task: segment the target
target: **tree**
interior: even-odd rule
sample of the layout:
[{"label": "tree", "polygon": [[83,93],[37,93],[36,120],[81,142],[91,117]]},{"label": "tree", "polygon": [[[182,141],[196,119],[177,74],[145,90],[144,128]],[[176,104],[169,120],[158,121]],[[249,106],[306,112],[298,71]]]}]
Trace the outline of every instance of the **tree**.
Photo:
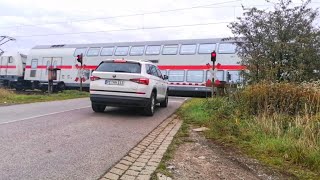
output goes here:
[{"label": "tree", "polygon": [[238,54],[241,58],[242,64],[246,66],[248,70],[244,73],[244,77],[250,82],[258,82],[262,80],[266,80],[274,82],[279,81],[297,82],[317,80],[320,76],[320,28],[315,26],[315,20],[318,15],[318,9],[314,10],[309,7],[311,0],[304,1],[300,6],[294,6],[291,0],[281,0],[274,4],[274,9],[270,11],[264,10],[260,10],[255,7],[247,9],[243,7],[244,10],[243,17],[238,17],[236,22],[231,23],[228,27],[232,30],[237,46]]}]

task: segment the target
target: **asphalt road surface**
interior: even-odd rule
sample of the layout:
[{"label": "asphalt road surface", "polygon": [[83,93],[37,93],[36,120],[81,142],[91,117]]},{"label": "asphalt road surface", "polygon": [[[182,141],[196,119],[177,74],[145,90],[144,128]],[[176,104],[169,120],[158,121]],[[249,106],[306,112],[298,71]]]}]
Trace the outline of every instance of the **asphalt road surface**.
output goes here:
[{"label": "asphalt road surface", "polygon": [[103,174],[141,140],[166,118],[176,111],[186,98],[182,98],[170,97],[168,108],[163,108],[157,107],[154,117],[147,117],[140,114],[138,109],[118,108],[107,108],[104,113],[95,113],[91,110],[90,103],[88,98],[71,100],[20,105],[6,106],[0,107],[0,179],[25,179],[42,179],[97,179]]}]

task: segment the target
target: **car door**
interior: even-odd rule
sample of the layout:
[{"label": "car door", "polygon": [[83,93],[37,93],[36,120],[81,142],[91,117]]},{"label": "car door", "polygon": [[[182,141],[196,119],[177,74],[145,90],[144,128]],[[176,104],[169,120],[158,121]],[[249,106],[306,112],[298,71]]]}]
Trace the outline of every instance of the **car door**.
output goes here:
[{"label": "car door", "polygon": [[166,92],[167,88],[166,81],[162,78],[164,78],[161,72],[158,67],[156,67],[157,69],[158,75],[160,79],[161,87],[161,91],[164,98],[166,96]]},{"label": "car door", "polygon": [[159,76],[157,69],[157,67],[153,65],[151,65],[151,69],[152,77],[153,75],[155,82],[156,80],[157,95],[157,99],[160,100],[164,99],[163,91],[161,87],[162,87],[162,83],[161,85],[162,81],[161,83],[162,79]]}]

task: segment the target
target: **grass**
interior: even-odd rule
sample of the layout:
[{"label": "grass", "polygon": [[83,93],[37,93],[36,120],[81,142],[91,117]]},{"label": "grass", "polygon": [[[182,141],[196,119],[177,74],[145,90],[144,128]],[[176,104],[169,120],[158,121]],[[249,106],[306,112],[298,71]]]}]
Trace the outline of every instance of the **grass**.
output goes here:
[{"label": "grass", "polygon": [[212,98],[208,99],[193,99],[182,106],[178,114],[183,118],[185,125],[205,126],[211,129],[205,133],[206,137],[214,140],[227,146],[237,147],[245,153],[252,157],[257,159],[261,162],[287,174],[291,174],[298,179],[320,179],[320,118],[319,114],[310,114],[292,115],[292,113],[282,114],[274,112],[270,114],[263,113],[259,114],[251,111],[253,107],[245,105],[242,101],[235,101],[231,98]]},{"label": "grass", "polygon": [[0,105],[3,104],[16,104],[29,103],[40,102],[51,101],[62,100],[78,98],[86,97],[90,96],[88,92],[82,92],[75,90],[66,90],[61,93],[50,94],[43,94],[45,93],[37,94],[20,94],[4,89],[0,89]]}]

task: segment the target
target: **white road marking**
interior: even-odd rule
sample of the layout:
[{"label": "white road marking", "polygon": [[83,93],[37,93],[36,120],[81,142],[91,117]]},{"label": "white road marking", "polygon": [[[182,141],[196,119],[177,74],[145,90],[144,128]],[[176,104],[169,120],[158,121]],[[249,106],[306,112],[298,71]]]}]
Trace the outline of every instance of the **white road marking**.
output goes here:
[{"label": "white road marking", "polygon": [[29,117],[17,120],[16,120],[5,122],[0,123],[0,125],[5,124],[13,123],[14,122],[23,121],[36,118],[47,116],[51,115],[56,114],[67,112],[77,110],[92,107],[90,106],[84,106],[86,107],[82,107],[68,110],[55,112],[41,115]]}]

